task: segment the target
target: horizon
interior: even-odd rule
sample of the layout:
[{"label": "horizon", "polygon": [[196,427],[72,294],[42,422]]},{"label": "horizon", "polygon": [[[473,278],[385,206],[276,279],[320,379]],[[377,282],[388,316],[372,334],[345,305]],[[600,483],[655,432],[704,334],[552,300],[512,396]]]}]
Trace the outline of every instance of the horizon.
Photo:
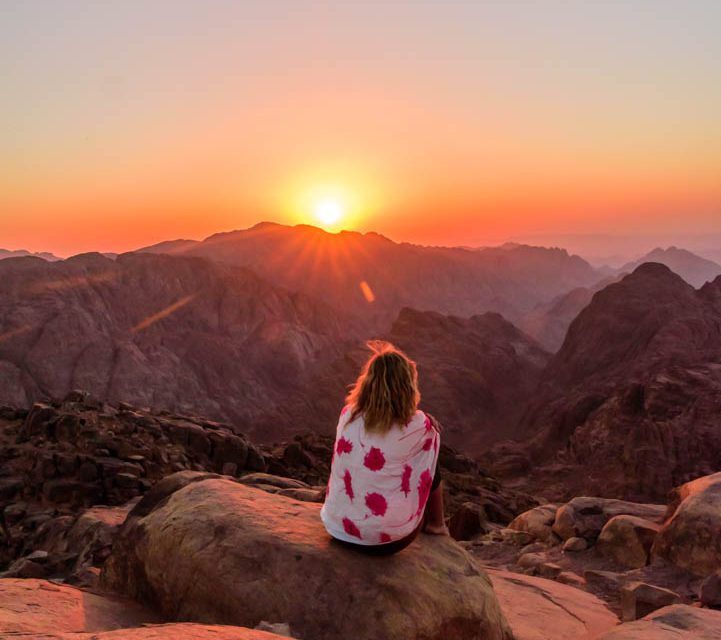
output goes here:
[{"label": "horizon", "polygon": [[571,6],[556,1],[437,5],[429,2],[376,5],[284,2],[126,3],[40,2],[4,2],[0,46],[6,78],[2,108],[4,128],[0,237],[4,246],[69,255],[90,250],[120,252],[172,238],[203,238],[219,230],[251,227],[259,218],[378,232],[394,240],[426,245],[489,246],[524,237],[617,234],[634,237],[721,234],[721,82],[721,42],[714,31],[721,18],[721,4],[637,1],[620,5]]},{"label": "horizon", "polygon": [[[413,242],[402,238],[394,238],[375,230],[339,229],[327,229],[320,225],[308,222],[286,223],[265,219],[257,222],[248,227],[219,230],[200,237],[165,237],[155,242],[141,245],[122,251],[113,251],[98,247],[63,254],[48,248],[33,249],[26,247],[0,246],[0,251],[27,251],[33,254],[47,253],[63,260],[68,258],[87,253],[118,254],[129,253],[167,242],[202,242],[216,235],[239,233],[251,230],[262,225],[276,225],[290,228],[307,227],[331,235],[340,235],[346,233],[356,233],[364,236],[370,234],[380,235],[396,244],[410,244],[423,247],[471,249],[498,248],[511,244],[550,249],[561,249],[572,255],[579,256],[596,268],[605,267],[618,268],[655,250],[679,249],[688,251],[708,260],[721,262],[721,253],[713,245],[721,240],[721,235],[711,237],[707,234],[691,234],[634,236],[605,234],[530,234],[507,238],[492,244],[472,245]],[[598,246],[605,247],[609,243],[617,247],[616,253],[607,255],[599,254]],[[622,249],[617,249],[620,242]]]}]

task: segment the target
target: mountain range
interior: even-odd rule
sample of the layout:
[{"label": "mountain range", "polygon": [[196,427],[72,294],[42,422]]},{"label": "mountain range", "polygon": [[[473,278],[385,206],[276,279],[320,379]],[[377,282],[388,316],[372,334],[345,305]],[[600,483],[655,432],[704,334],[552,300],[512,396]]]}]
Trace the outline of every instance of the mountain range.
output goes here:
[{"label": "mountain range", "polygon": [[519,425],[526,438],[516,446],[506,443],[495,452],[496,465],[515,475],[531,478],[530,484],[543,487],[547,495],[592,492],[615,497],[659,499],[675,485],[721,467],[721,277],[697,290],[663,264],[644,263],[631,274],[599,291],[571,324],[562,348],[550,361]]},{"label": "mountain range", "polygon": [[52,262],[31,255],[0,260],[0,402],[23,406],[83,388],[99,399],[227,421],[265,443],[306,431],[332,432],[345,395],[367,353],[363,342],[374,337],[393,341],[419,363],[423,407],[442,421],[446,441],[469,454],[482,455],[495,472],[550,498],[585,492],[634,499],[657,499],[673,486],[721,467],[721,404],[721,277],[696,289],[690,283],[713,277],[714,265],[676,248],[654,251],[649,257],[674,263],[678,274],[656,261],[626,266],[633,272],[607,275],[563,250],[516,245],[479,249],[428,247],[396,243],[375,233],[329,234],[318,229],[262,223],[251,229],[216,235],[202,241],[174,240],[112,258],[95,253]]}]

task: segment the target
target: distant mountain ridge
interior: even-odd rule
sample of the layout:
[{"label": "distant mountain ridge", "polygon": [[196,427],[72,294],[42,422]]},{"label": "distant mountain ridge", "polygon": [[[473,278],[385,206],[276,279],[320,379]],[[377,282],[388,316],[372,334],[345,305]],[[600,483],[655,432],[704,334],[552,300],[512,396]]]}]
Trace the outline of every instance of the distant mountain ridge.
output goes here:
[{"label": "distant mountain ridge", "polygon": [[37,257],[47,261],[57,261],[62,259],[49,252],[32,252],[23,249],[15,250],[9,250],[0,248],[0,260],[11,258],[32,256],[33,257]]},{"label": "distant mountain ridge", "polygon": [[249,229],[215,234],[198,243],[183,244],[179,241],[143,248],[144,251],[196,256],[250,268],[270,282],[294,291],[301,291],[364,319],[370,328],[383,331],[404,307],[467,317],[489,311],[499,312],[513,322],[539,303],[576,287],[594,284],[601,277],[586,261],[563,250],[524,246],[471,250],[459,248],[430,247],[394,242],[377,233],[341,232],[335,235],[307,225],[292,227],[271,223],[261,223]]},{"label": "distant mountain ridge", "polygon": [[672,246],[665,249],[658,247],[642,257],[626,264],[619,269],[619,273],[627,273],[632,271],[643,263],[652,262],[664,264],[694,287],[698,288],[713,280],[721,274],[721,265],[684,249]]}]

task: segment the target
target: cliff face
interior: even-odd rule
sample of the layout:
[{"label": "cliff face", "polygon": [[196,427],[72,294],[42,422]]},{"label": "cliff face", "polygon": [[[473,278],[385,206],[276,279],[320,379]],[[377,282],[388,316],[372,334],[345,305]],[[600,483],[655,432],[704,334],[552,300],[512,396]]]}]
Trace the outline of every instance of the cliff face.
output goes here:
[{"label": "cliff face", "polygon": [[282,401],[302,386],[311,366],[317,366],[342,353],[352,324],[325,304],[271,285],[245,270],[198,259],[136,254],[122,255],[115,262],[94,253],[56,263],[30,258],[0,261],[0,402],[25,405],[39,398],[62,397],[72,388],[85,388],[102,400],[122,400],[142,406],[193,412],[250,425],[261,432],[268,423],[290,421]]},{"label": "cliff face", "polygon": [[564,346],[551,361],[522,424],[533,441],[527,449],[533,462],[531,474],[540,487],[548,476],[539,466],[557,464],[553,491],[577,492],[592,491],[637,499],[661,499],[672,486],[721,467],[721,430],[717,419],[721,408],[721,330],[720,279],[697,291],[661,264],[644,264],[627,277],[599,292],[571,325]]}]

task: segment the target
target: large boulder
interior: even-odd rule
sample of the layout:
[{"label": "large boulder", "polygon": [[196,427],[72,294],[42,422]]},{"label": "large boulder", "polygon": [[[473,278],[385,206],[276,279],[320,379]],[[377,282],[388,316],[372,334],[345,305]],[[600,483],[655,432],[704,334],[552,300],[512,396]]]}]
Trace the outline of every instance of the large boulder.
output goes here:
[{"label": "large boulder", "polygon": [[587,592],[551,580],[498,570],[488,570],[503,611],[513,631],[515,640],[577,640],[581,638],[592,637],[617,625],[619,620],[599,598]]},{"label": "large boulder", "polygon": [[553,535],[552,528],[560,505],[554,504],[544,504],[524,512],[515,518],[508,526],[508,528],[529,533],[535,538],[544,541],[550,541]]},{"label": "large boulder", "polygon": [[614,499],[591,497],[576,497],[558,509],[552,529],[554,533],[564,540],[574,537],[582,537],[594,543],[607,521],[618,515],[631,515],[657,523],[662,521],[666,512],[665,505],[643,504]]},{"label": "large boulder", "polygon": [[648,563],[650,551],[655,538],[659,530],[659,525],[655,523],[636,516],[626,515],[619,515],[610,519],[603,528],[598,538],[597,547],[602,554],[612,559],[625,568],[634,569],[644,567]]},{"label": "large boulder", "polygon": [[620,625],[597,637],[597,640],[721,640],[721,612],[693,607],[686,605],[678,604],[665,607],[656,611],[637,621]]},{"label": "large boulder", "polygon": [[331,541],[319,519],[319,505],[267,493],[225,478],[193,477],[187,474],[180,482],[173,475],[153,487],[131,512],[120,531],[101,577],[105,585],[156,607],[168,619],[253,627],[261,621],[284,622],[303,640],[367,639],[404,640],[478,640],[510,640],[512,636],[488,577],[459,545],[447,537],[422,536],[407,549],[392,557],[372,557]]},{"label": "large boulder", "polygon": [[721,472],[711,475],[702,477],[681,486],[674,490],[669,510],[669,517],[656,537],[652,551],[652,555],[666,560],[699,576],[707,576],[721,569]]}]

